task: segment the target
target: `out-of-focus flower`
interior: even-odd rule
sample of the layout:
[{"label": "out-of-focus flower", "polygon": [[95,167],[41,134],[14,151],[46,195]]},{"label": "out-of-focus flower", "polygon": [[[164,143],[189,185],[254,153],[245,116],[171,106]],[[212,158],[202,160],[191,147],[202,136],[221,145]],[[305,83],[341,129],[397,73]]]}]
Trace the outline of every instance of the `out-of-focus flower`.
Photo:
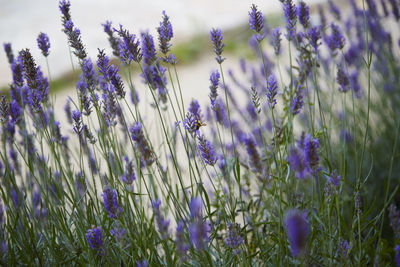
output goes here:
[{"label": "out-of-focus flower", "polygon": [[210,32],[210,38],[213,44],[215,54],[217,55],[216,60],[220,65],[225,59],[221,56],[223,51],[223,47],[226,45],[223,42],[223,38],[222,31],[219,29],[217,29],[213,28]]},{"label": "out-of-focus flower", "polygon": [[306,218],[307,214],[296,209],[292,209],[287,212],[285,218],[285,226],[289,242],[291,247],[292,255],[296,257],[301,255],[305,252],[307,241],[308,236],[310,231],[310,227],[308,222]]},{"label": "out-of-focus flower", "polygon": [[40,33],[37,39],[37,43],[39,48],[44,56],[47,57],[49,54],[50,43],[49,38],[45,33]]}]

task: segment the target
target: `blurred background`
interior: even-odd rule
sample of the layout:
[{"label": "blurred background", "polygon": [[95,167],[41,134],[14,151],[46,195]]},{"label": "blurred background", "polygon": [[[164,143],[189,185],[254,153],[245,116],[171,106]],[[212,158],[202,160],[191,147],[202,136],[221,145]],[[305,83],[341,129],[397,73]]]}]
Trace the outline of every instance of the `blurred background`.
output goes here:
[{"label": "blurred background", "polygon": [[[242,25],[247,25],[249,10],[252,3],[256,4],[266,14],[268,20],[268,14],[282,14],[281,2],[277,0],[156,0],[149,1],[129,0],[87,0],[83,1],[75,0],[70,0],[72,19],[74,23],[81,31],[83,41],[91,58],[95,59],[97,52],[97,48],[106,48],[106,52],[110,55],[111,51],[101,24],[108,20],[112,21],[116,26],[120,23],[132,32],[138,34],[140,30],[149,30],[153,34],[161,19],[161,14],[164,9],[170,17],[174,30],[173,44],[180,44],[192,45],[200,35],[208,36],[209,30],[213,27],[220,27],[224,31],[236,28]],[[11,42],[15,53],[25,48],[30,48],[33,55],[38,64],[46,68],[45,60],[37,48],[36,39],[40,31],[49,35],[51,45],[49,59],[49,63],[53,80],[58,78],[71,70],[71,63],[69,55],[66,36],[61,30],[61,18],[57,0],[0,0],[0,43]],[[0,49],[0,88],[5,88],[11,80],[11,73],[4,50]],[[305,0],[311,5],[324,0]],[[194,63],[189,60],[188,64]]]}]

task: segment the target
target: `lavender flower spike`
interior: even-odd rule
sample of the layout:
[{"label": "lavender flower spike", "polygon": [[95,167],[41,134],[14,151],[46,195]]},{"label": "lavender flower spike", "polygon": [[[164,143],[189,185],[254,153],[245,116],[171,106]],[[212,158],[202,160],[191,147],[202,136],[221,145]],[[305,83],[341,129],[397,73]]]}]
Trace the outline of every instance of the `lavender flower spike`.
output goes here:
[{"label": "lavender flower spike", "polygon": [[294,39],[296,31],[296,26],[297,16],[296,7],[293,2],[293,0],[284,0],[283,4],[284,14],[286,18],[286,19],[287,39],[290,40]]},{"label": "lavender flower spike", "polygon": [[184,233],[184,223],[181,221],[179,221],[176,228],[175,242],[178,255],[182,260],[185,260],[187,255],[187,251],[188,251],[190,247],[189,244],[186,243]]},{"label": "lavender flower spike", "polygon": [[338,69],[336,78],[337,82],[339,85],[340,86],[338,90],[340,91],[338,92],[344,92],[344,93],[350,90],[350,81],[348,75],[346,74],[341,66],[338,66]]},{"label": "lavender flower spike", "polygon": [[249,20],[250,28],[256,32],[258,33],[257,38],[258,41],[260,41],[264,38],[264,34],[263,36],[262,32],[264,24],[264,19],[261,11],[258,10],[256,5],[253,4],[251,7],[251,11],[247,14],[249,14]]},{"label": "lavender flower spike", "polygon": [[306,161],[310,168],[314,173],[315,175],[319,168],[319,157],[318,153],[319,143],[318,139],[313,139],[310,134],[307,134],[304,139],[304,145],[305,157]]},{"label": "lavender flower spike", "polygon": [[157,58],[152,35],[148,32],[142,32],[141,35],[141,46],[144,60],[146,64],[150,65],[154,62],[155,62]]},{"label": "lavender flower spike", "polygon": [[400,266],[400,246],[398,243],[395,247],[395,251],[396,255],[395,253],[395,258],[396,266]]},{"label": "lavender flower spike", "polygon": [[121,38],[119,45],[120,57],[122,61],[126,64],[130,64],[132,60],[136,62],[140,62],[142,58],[141,50],[139,46],[140,46],[140,42],[139,41],[134,34],[130,34],[128,30],[123,29],[122,25],[121,24],[119,30],[114,29],[119,35]]},{"label": "lavender flower spike", "polygon": [[267,90],[268,88],[267,94],[268,102],[271,109],[273,109],[275,106],[277,102],[276,100],[277,90],[278,88],[277,81],[274,75],[272,74],[268,77],[267,84]]},{"label": "lavender flower spike", "polygon": [[111,21],[107,21],[103,24],[102,24],[104,31],[107,35],[108,36],[108,40],[113,51],[113,55],[117,57],[121,56],[120,55],[119,45],[119,41],[120,41],[118,37],[114,36],[114,31],[112,28],[112,23]]},{"label": "lavender flower spike", "polygon": [[202,209],[202,201],[200,197],[196,197],[191,199],[190,206],[190,212],[191,222],[189,225],[189,234],[191,243],[193,244],[195,248],[200,250],[204,249],[209,238],[208,237],[209,227],[207,223],[203,222]]},{"label": "lavender flower spike", "polygon": [[167,16],[165,11],[162,12],[163,16],[163,20],[157,28],[159,43],[159,47],[161,52],[165,55],[170,51],[171,44],[170,43],[171,38],[172,40],[173,35],[173,31],[172,26],[169,20],[169,17]]},{"label": "lavender flower spike", "polygon": [[299,4],[301,5],[298,7],[298,16],[300,24],[306,29],[310,26],[310,21],[309,8],[307,4],[303,1],[302,0]]},{"label": "lavender flower spike", "polygon": [[300,211],[296,209],[292,209],[294,210],[290,210],[286,213],[285,220],[285,226],[291,249],[293,256],[296,257],[301,255],[305,252],[307,239],[310,231],[309,223],[306,219],[306,213]]},{"label": "lavender flower spike", "polygon": [[70,47],[74,50],[73,52],[75,56],[76,56],[81,60],[85,59],[87,57],[87,53],[81,39],[81,33],[79,29],[75,27],[74,26],[73,22],[71,20],[67,20],[64,25],[64,32],[66,33]]},{"label": "lavender flower spike", "polygon": [[143,133],[142,126],[139,122],[137,122],[129,129],[132,137],[132,139],[136,144],[138,149],[141,154],[141,156],[147,165],[151,165],[155,160],[154,154],[153,153]]},{"label": "lavender flower spike", "polygon": [[49,54],[50,43],[49,38],[45,33],[40,33],[37,39],[38,46],[44,56],[47,57]]},{"label": "lavender flower spike", "polygon": [[222,31],[219,29],[217,29],[213,28],[210,32],[210,37],[213,44],[215,54],[217,55],[216,60],[220,65],[225,59],[221,57],[222,51],[223,53],[223,48],[225,45],[223,42],[223,38]]},{"label": "lavender flower spike", "polygon": [[274,48],[275,55],[280,55],[281,51],[281,35],[280,28],[278,27],[274,29],[272,33],[272,44]]},{"label": "lavender flower spike", "polygon": [[119,206],[118,201],[118,196],[116,190],[108,187],[106,187],[103,192],[102,196],[103,196],[104,205],[108,213],[110,218],[118,218],[121,212],[122,212],[122,208]]},{"label": "lavender flower spike", "polygon": [[162,239],[167,239],[169,236],[169,227],[170,221],[165,219],[160,210],[161,200],[158,199],[158,200],[152,202],[154,213],[159,231]]},{"label": "lavender flower spike", "polygon": [[343,49],[345,45],[345,38],[342,33],[340,29],[336,24],[332,23],[331,26],[332,35],[326,37],[325,40],[325,41],[327,44],[332,53],[334,53],[336,49]]},{"label": "lavender flower spike", "polygon": [[89,229],[86,234],[86,238],[90,246],[93,250],[98,250],[96,251],[101,252],[103,245],[102,231],[100,227],[96,227],[92,229]]},{"label": "lavender flower spike", "polygon": [[240,251],[239,246],[244,243],[244,239],[242,238],[241,233],[240,224],[236,223],[229,223],[228,225],[228,229],[227,236],[225,240],[225,245],[235,250],[234,253],[239,253]]},{"label": "lavender flower spike", "polygon": [[303,106],[303,101],[302,88],[299,84],[297,87],[296,94],[292,102],[291,107],[290,106],[293,115],[299,114]]},{"label": "lavender flower spike", "polygon": [[6,53],[9,64],[12,64],[14,61],[14,55],[12,49],[11,43],[4,43],[3,45],[5,53]]},{"label": "lavender flower spike", "polygon": [[217,89],[219,84],[220,74],[218,71],[219,70],[216,70],[212,72],[210,76],[210,80],[211,84],[209,88],[210,88],[210,92],[209,97],[211,101],[211,105],[212,107],[215,105],[218,94]]},{"label": "lavender flower spike", "polygon": [[199,149],[202,157],[205,163],[211,166],[214,166],[217,161],[217,158],[213,147],[209,141],[204,138],[204,136],[198,136],[199,143],[198,146]]},{"label": "lavender flower spike", "polygon": [[263,171],[263,166],[259,152],[258,152],[256,143],[253,137],[251,136],[247,136],[249,137],[244,138],[244,144],[245,142],[247,152],[249,159],[248,161],[252,171],[259,173],[262,173]]},{"label": "lavender flower spike", "polygon": [[200,106],[197,100],[192,100],[189,107],[187,112],[186,117],[183,122],[185,128],[193,137],[198,134],[199,127],[203,125],[202,121],[202,117],[201,113]]},{"label": "lavender flower spike", "polygon": [[66,22],[71,20],[70,9],[70,1],[68,0],[61,0],[59,3],[59,8],[62,14],[62,21],[64,27]]}]

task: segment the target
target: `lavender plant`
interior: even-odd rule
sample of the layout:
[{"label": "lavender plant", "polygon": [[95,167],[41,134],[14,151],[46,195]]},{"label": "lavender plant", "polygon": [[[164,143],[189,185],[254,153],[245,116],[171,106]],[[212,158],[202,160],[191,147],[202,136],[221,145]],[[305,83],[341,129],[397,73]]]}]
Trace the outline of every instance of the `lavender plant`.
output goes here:
[{"label": "lavender plant", "polygon": [[[60,123],[61,115],[49,96],[52,86],[28,48],[14,52],[10,43],[3,44],[12,74],[9,93],[0,97],[0,122],[2,130],[0,156],[0,265],[50,265],[205,266],[400,266],[400,236],[398,143],[400,120],[398,32],[388,30],[387,23],[397,25],[399,18],[399,2],[390,0],[351,2],[342,7],[329,0],[327,5],[310,8],[305,1],[282,0],[283,14],[281,23],[273,23],[253,4],[249,10],[249,51],[255,55],[240,60],[240,73],[225,71],[228,46],[220,28],[210,30],[210,47],[215,53],[216,65],[210,73],[209,103],[200,103],[195,97],[189,104],[184,101],[185,88],[181,87],[172,39],[174,34],[172,21],[164,10],[157,28],[158,41],[147,31],[132,33],[122,25],[114,28],[109,20],[102,25],[118,67],[101,47],[96,60],[90,58],[82,39],[84,35],[74,23],[68,0],[59,2],[62,26],[72,57],[76,57],[81,74],[75,80],[77,97],[70,97],[64,108],[67,123]],[[44,57],[49,58],[50,38],[42,32],[36,40]],[[145,90],[132,80],[137,71]],[[133,102],[126,101],[128,91]],[[147,100],[139,103],[139,95]]]}]

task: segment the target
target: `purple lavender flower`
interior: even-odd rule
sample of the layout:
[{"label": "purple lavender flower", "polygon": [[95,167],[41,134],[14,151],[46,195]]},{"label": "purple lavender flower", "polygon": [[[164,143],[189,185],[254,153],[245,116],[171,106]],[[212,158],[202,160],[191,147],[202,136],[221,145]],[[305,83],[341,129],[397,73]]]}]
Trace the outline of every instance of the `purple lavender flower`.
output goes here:
[{"label": "purple lavender flower", "polygon": [[10,106],[5,95],[2,95],[0,99],[0,122],[3,123],[7,122],[9,118],[10,110]]},{"label": "purple lavender flower", "polygon": [[34,212],[35,217],[39,219],[40,218],[45,218],[47,215],[47,209],[42,202],[41,195],[40,191],[35,191],[33,195],[33,201],[32,199],[33,204]]},{"label": "purple lavender flower", "polygon": [[[227,113],[225,108],[225,104],[223,100],[220,98],[218,98],[214,104],[215,105],[211,108],[213,109],[216,120],[219,124],[227,128],[229,127],[229,122]],[[251,103],[250,103],[251,105],[253,104]],[[254,110],[254,107],[253,108]]]},{"label": "purple lavender flower", "polygon": [[187,256],[187,252],[189,249],[190,248],[188,243],[186,242],[184,232],[184,223],[181,221],[179,221],[176,228],[175,242],[176,248],[178,255],[183,262],[185,260]]},{"label": "purple lavender flower", "polygon": [[159,99],[164,103],[168,102],[167,101],[167,93],[166,89],[167,79],[165,74],[167,69],[160,64],[158,60],[155,60],[156,63],[152,65],[145,65],[143,73],[141,75],[144,79],[145,82],[149,84],[149,86],[154,90],[158,89],[157,90]]},{"label": "purple lavender flower", "polygon": [[303,1],[301,1],[299,2],[300,6],[297,9],[298,16],[300,24],[306,29],[310,26],[310,21],[309,8],[307,4]]},{"label": "purple lavender flower", "polygon": [[217,158],[213,147],[209,141],[205,139],[206,138],[202,135],[200,136],[198,136],[198,142],[199,140],[198,148],[205,163],[211,166],[214,166],[217,161]]},{"label": "purple lavender flower", "polygon": [[98,77],[92,61],[89,59],[83,59],[82,64],[82,73],[81,80],[85,83],[86,83],[87,88],[85,89],[94,90],[95,85],[99,84],[98,83]]},{"label": "purple lavender flower", "polygon": [[62,14],[62,21],[64,27],[66,22],[71,20],[70,9],[70,4],[69,0],[61,0],[59,3],[59,8]]},{"label": "purple lavender flower", "polygon": [[296,94],[292,101],[291,106],[290,108],[293,115],[299,114],[303,106],[303,99],[302,88],[299,84],[297,87]]},{"label": "purple lavender flower", "polygon": [[119,43],[120,59],[126,64],[130,64],[132,60],[139,63],[141,61],[142,57],[140,46],[140,43],[138,39],[136,39],[136,35],[132,34],[130,34],[128,30],[124,29],[122,25],[120,25],[120,29],[119,30],[115,29],[113,30],[118,33],[121,38],[121,40]]},{"label": "purple lavender flower", "polygon": [[264,34],[262,32],[264,24],[264,19],[261,11],[258,10],[257,6],[253,4],[251,7],[251,11],[248,14],[249,16],[249,20],[250,28],[256,32],[257,34],[257,40],[260,41],[264,38]]},{"label": "purple lavender flower", "polygon": [[219,70],[216,70],[212,72],[210,76],[210,81],[211,83],[209,89],[210,87],[210,92],[209,97],[211,101],[211,106],[214,106],[215,104],[216,98],[217,100],[218,94],[217,89],[219,84],[220,74],[218,71]]},{"label": "purple lavender flower", "polygon": [[202,199],[199,197],[195,197],[191,199],[190,206],[189,204],[191,218],[202,218]]},{"label": "purple lavender flower", "polygon": [[132,137],[132,140],[135,141],[137,147],[142,157],[146,164],[146,165],[150,165],[155,161],[155,157],[143,133],[142,126],[139,122],[135,122],[135,124],[129,129]]},{"label": "purple lavender flower", "polygon": [[[21,87],[22,87],[24,82],[23,79],[23,66],[21,56],[19,55],[17,59],[12,62],[11,66],[13,81],[13,85],[15,85],[14,89],[19,90],[21,90],[20,86]],[[12,98],[16,98],[16,96],[19,98],[20,98],[21,93],[18,94],[13,96],[15,97]],[[13,93],[13,90],[11,90],[11,93]],[[14,87],[10,88],[13,89],[13,88]]]},{"label": "purple lavender flower", "polygon": [[296,147],[293,147],[289,149],[289,153],[288,160],[291,169],[295,171],[295,177],[300,179],[304,179],[310,176],[311,172],[311,171],[306,161],[304,151]]},{"label": "purple lavender flower", "polygon": [[190,206],[190,213],[191,221],[189,225],[189,232],[190,240],[193,245],[196,249],[201,250],[205,249],[207,243],[209,239],[208,235],[209,227],[207,223],[203,222],[202,209],[202,201],[200,197],[196,197],[191,199]]},{"label": "purple lavender flower", "polygon": [[353,89],[355,97],[360,98],[363,96],[363,92],[360,85],[358,77],[359,75],[357,71],[354,71],[350,76],[350,80],[352,89]]},{"label": "purple lavender flower", "polygon": [[275,55],[280,55],[281,51],[281,32],[279,27],[278,27],[274,29],[272,33],[272,45],[274,48]]},{"label": "purple lavender flower", "polygon": [[260,155],[257,149],[257,145],[253,137],[249,136],[243,139],[244,143],[245,143],[248,156],[248,160],[251,170],[258,173],[262,173],[264,168],[263,167],[264,164],[262,163]]},{"label": "purple lavender flower", "polygon": [[16,100],[12,100],[10,104],[10,111],[11,121],[14,123],[18,123],[20,120],[22,112],[22,108],[21,108]]},{"label": "purple lavender flower", "polygon": [[12,64],[14,61],[14,55],[12,49],[11,43],[4,43],[3,45],[9,64]]},{"label": "purple lavender flower", "polygon": [[141,47],[144,60],[146,64],[151,65],[155,62],[157,58],[154,44],[153,37],[149,32],[142,32],[141,35]]},{"label": "purple lavender flower", "polygon": [[108,36],[108,40],[112,49],[113,53],[114,56],[119,57],[121,53],[120,52],[120,41],[115,35],[114,37],[114,32],[111,21],[107,21],[103,24],[102,24],[104,31]]},{"label": "purple lavender flower", "polygon": [[268,77],[267,84],[267,97],[269,105],[271,109],[275,109],[274,108],[277,102],[276,99],[277,92],[278,88],[277,81],[274,75],[272,74]]},{"label": "purple lavender flower", "polygon": [[[246,110],[249,115],[250,119],[254,121],[255,121],[259,118],[258,117],[257,113],[258,114],[260,110],[258,104],[259,104],[258,102],[248,101],[248,104],[246,106]],[[257,108],[256,110],[255,104],[257,104]],[[228,123],[228,128],[229,126],[229,121]]]},{"label": "purple lavender flower", "polygon": [[161,238],[163,239],[167,239],[169,236],[169,229],[170,222],[169,220],[165,220],[164,216],[162,215],[160,210],[161,200],[158,199],[158,200],[153,201],[152,204],[154,212],[154,216],[155,216],[158,229],[161,234]]},{"label": "purple lavender flower", "polygon": [[122,211],[122,207],[119,206],[118,202],[118,198],[117,191],[108,187],[106,187],[103,191],[102,198],[103,196],[104,205],[108,213],[110,218],[118,218],[120,214]]},{"label": "purple lavender flower", "polygon": [[332,53],[334,53],[336,49],[343,49],[343,48],[345,44],[345,38],[342,33],[341,29],[336,24],[332,23],[331,26],[331,35],[326,36],[325,41],[327,44]]},{"label": "purple lavender flower", "polygon": [[34,60],[28,48],[20,52],[22,63],[23,65],[24,77],[30,89],[34,91],[38,90],[40,86],[40,82],[38,79],[38,69]]},{"label": "purple lavender flower", "polygon": [[238,249],[239,246],[244,243],[244,239],[242,238],[241,233],[240,224],[236,223],[229,223],[228,226],[227,236],[225,239],[225,245],[235,250],[235,253],[239,253],[240,251],[240,249]]},{"label": "purple lavender flower", "polygon": [[223,38],[222,31],[219,29],[217,29],[213,28],[210,32],[210,37],[211,41],[213,44],[215,54],[217,55],[216,60],[219,64],[223,64],[222,63],[225,59],[221,57],[223,51],[223,47],[226,45],[223,42]]},{"label": "purple lavender flower", "polygon": [[168,57],[164,58],[164,60],[165,62],[170,64],[175,65],[179,62],[178,61],[175,55],[173,54],[169,54]]},{"label": "purple lavender flower", "polygon": [[161,26],[157,27],[157,28],[159,43],[159,47],[161,52],[165,55],[170,51],[171,44],[170,43],[171,38],[172,40],[173,35],[173,31],[172,26],[169,20],[169,17],[167,16],[165,11],[162,12],[163,16],[163,20],[159,25]]},{"label": "purple lavender flower", "polygon": [[126,234],[126,230],[122,228],[117,226],[118,227],[114,227],[110,232],[112,236],[114,236],[117,241],[118,242],[122,240],[125,236]]},{"label": "purple lavender flower", "polygon": [[87,53],[81,39],[81,33],[79,29],[75,27],[74,26],[73,22],[71,20],[67,20],[64,25],[64,31],[68,37],[68,41],[70,46],[73,50],[74,55],[78,57],[81,61],[87,57]]},{"label": "purple lavender flower", "polygon": [[[329,7],[330,11],[330,13],[334,15],[334,16],[339,22],[341,19],[341,13],[339,8],[334,4],[332,0],[328,0]],[[369,2],[368,0],[367,2]]]},{"label": "purple lavender flower", "polygon": [[296,31],[296,27],[297,17],[296,7],[292,0],[284,0],[283,4],[284,14],[286,18],[286,22],[287,36],[286,36],[288,40],[293,40],[295,36]]},{"label": "purple lavender flower", "polygon": [[199,128],[203,125],[201,112],[200,107],[200,106],[197,100],[192,100],[189,107],[187,114],[186,112],[186,117],[183,122],[183,124],[186,130],[194,137],[198,132]]},{"label": "purple lavender flower", "polygon": [[322,5],[318,5],[317,8],[318,8],[318,12],[320,20],[320,25],[323,27],[325,27],[327,23],[327,21],[324,9]]},{"label": "purple lavender flower", "polygon": [[8,246],[6,241],[4,240],[5,241],[0,241],[0,254],[2,255],[6,255],[6,254],[8,250]]},{"label": "purple lavender flower", "polygon": [[320,44],[321,34],[320,28],[319,26],[315,26],[308,30],[307,34],[310,41],[310,43],[314,49],[315,53],[316,51],[317,53],[318,47],[321,43]]},{"label": "purple lavender flower", "polygon": [[398,243],[395,247],[395,262],[397,266],[400,266],[400,246]]},{"label": "purple lavender flower", "polygon": [[40,33],[37,39],[37,43],[39,48],[44,56],[47,57],[49,54],[50,43],[49,38],[45,33]]},{"label": "purple lavender flower", "polygon": [[350,81],[348,76],[343,69],[343,67],[339,66],[337,66],[338,70],[337,69],[337,74],[336,79],[339,86],[339,92],[343,92],[345,93],[351,89],[350,86]]},{"label": "purple lavender flower", "polygon": [[13,188],[11,191],[11,195],[13,203],[15,208],[19,208],[21,207],[23,203],[24,197],[20,189],[17,185],[17,188]]},{"label": "purple lavender flower", "polygon": [[140,101],[140,98],[138,93],[137,90],[134,89],[130,91],[130,99],[133,105],[134,103],[135,107]]},{"label": "purple lavender flower", "polygon": [[310,168],[314,173],[318,171],[319,163],[319,156],[318,154],[319,142],[317,138],[316,139],[312,138],[310,134],[307,134],[304,139],[304,145],[305,159],[306,163],[310,166]]},{"label": "purple lavender flower", "polygon": [[115,91],[113,87],[107,87],[107,85],[104,89],[104,93],[102,95],[103,110],[102,112],[105,123],[107,127],[115,126],[117,123],[116,119],[117,111],[119,108],[116,99],[115,95]]},{"label": "purple lavender flower", "polygon": [[83,124],[80,111],[79,110],[76,110],[72,111],[72,116],[71,116],[73,123],[73,130],[80,136],[81,136],[83,128]]},{"label": "purple lavender flower", "polygon": [[337,172],[337,170],[334,170],[330,176],[328,180],[330,183],[336,187],[338,187],[341,179],[341,177]]},{"label": "purple lavender flower", "polygon": [[343,257],[347,257],[348,253],[350,249],[350,246],[347,240],[340,238],[339,243],[338,250],[337,250],[339,254],[343,256]]},{"label": "purple lavender flower", "polygon": [[306,212],[302,212],[297,209],[288,210],[285,217],[285,226],[287,234],[291,248],[292,254],[295,257],[302,255],[305,252],[307,240],[310,230],[309,224],[306,218],[307,216]]},{"label": "purple lavender flower", "polygon": [[146,259],[141,260],[143,261],[138,260],[136,263],[136,267],[148,267],[148,263]]},{"label": "purple lavender flower", "polygon": [[93,228],[88,230],[86,234],[86,238],[91,248],[96,251],[101,252],[103,248],[103,237],[101,227],[95,227]]},{"label": "purple lavender flower", "polygon": [[121,178],[124,183],[128,185],[131,185],[136,178],[134,171],[133,161],[129,161],[128,157],[126,155],[124,158],[125,163],[125,167],[123,176]]},{"label": "purple lavender flower", "polygon": [[75,175],[75,185],[78,192],[81,198],[82,197],[83,197],[86,192],[87,188],[87,186],[84,172],[80,171]]},{"label": "purple lavender flower", "polygon": [[70,102],[71,104],[71,100],[72,99],[68,98],[66,103],[64,107],[64,111],[65,111],[67,119],[70,124],[72,124],[72,117],[71,106]]}]

